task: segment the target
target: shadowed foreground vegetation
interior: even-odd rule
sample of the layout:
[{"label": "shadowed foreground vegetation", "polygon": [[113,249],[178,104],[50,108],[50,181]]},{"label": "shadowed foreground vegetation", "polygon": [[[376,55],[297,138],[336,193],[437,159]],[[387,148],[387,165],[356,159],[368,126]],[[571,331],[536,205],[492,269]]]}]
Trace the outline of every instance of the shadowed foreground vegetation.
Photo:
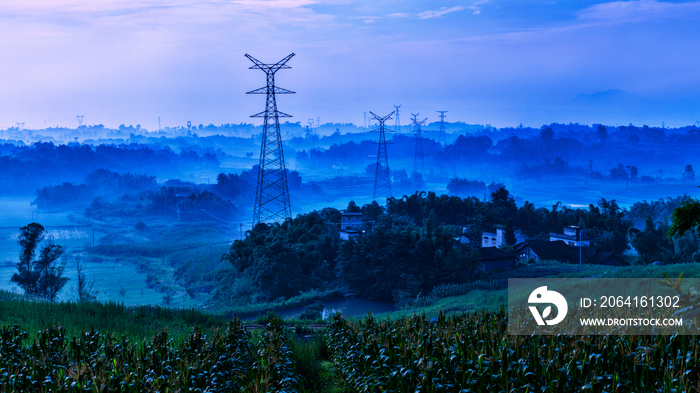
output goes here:
[{"label": "shadowed foreground vegetation", "polygon": [[28,333],[28,339],[33,340],[36,334],[50,326],[61,326],[69,336],[78,336],[87,331],[94,330],[102,332],[109,332],[118,336],[125,336],[133,342],[144,342],[150,340],[157,331],[168,330],[170,338],[181,339],[188,335],[194,326],[198,326],[206,333],[226,326],[227,319],[206,314],[195,309],[174,309],[155,306],[126,306],[117,303],[79,302],[52,302],[31,298],[5,291],[0,291],[0,326],[9,326],[18,325]]},{"label": "shadowed foreground vegetation", "polygon": [[329,351],[342,379],[342,386],[350,392],[405,391],[438,392],[535,392],[546,391],[569,392],[589,391],[596,392],[652,392],[697,391],[700,387],[700,369],[697,355],[700,348],[700,340],[694,336],[515,336],[506,334],[507,322],[505,310],[464,314],[448,318],[442,313],[433,319],[416,315],[393,320],[380,321],[370,316],[361,321],[351,321],[338,316],[328,328]]}]

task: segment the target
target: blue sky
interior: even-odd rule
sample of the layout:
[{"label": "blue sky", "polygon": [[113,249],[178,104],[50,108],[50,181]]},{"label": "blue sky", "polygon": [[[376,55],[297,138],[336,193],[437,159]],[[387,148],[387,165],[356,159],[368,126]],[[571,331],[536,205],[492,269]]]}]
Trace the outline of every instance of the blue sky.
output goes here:
[{"label": "blue sky", "polygon": [[[362,124],[362,111],[386,114],[397,104],[402,104],[401,123],[407,123],[409,111],[436,121],[438,110],[449,110],[447,120],[500,126],[539,125],[552,122],[638,122],[634,115],[617,114],[615,118],[568,111],[571,100],[578,95],[618,89],[658,101],[700,96],[700,37],[697,27],[700,16],[700,1],[622,1],[618,2],[502,0],[453,1],[253,0],[227,1],[167,0],[3,0],[0,4],[0,54],[0,129],[24,120],[28,128],[77,125],[75,114],[84,115],[86,124],[140,124],[153,131],[160,115],[163,126],[184,125],[189,119],[195,124],[252,122],[248,116],[263,110],[265,97],[243,94],[265,84],[264,73],[250,69],[245,52],[265,62],[274,62],[294,51],[291,68],[277,74],[277,84],[298,94],[278,97],[278,108],[306,125],[308,118]],[[653,124],[681,125],[693,123],[700,114],[684,113],[673,116],[650,114],[643,120]]]}]

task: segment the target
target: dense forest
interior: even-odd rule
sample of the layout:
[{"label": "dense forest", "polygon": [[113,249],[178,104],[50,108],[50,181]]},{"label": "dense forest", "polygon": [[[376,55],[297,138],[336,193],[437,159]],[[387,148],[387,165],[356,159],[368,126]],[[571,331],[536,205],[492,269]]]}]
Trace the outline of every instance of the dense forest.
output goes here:
[{"label": "dense forest", "polygon": [[[298,216],[281,224],[259,224],[247,232],[245,240],[235,240],[225,259],[234,268],[230,278],[235,284],[222,280],[218,296],[231,297],[249,296],[255,300],[271,300],[290,297],[304,292],[346,286],[364,298],[400,302],[404,299],[428,293],[439,285],[471,282],[488,278],[477,266],[479,249],[461,243],[456,239],[464,229],[472,239],[481,239],[481,232],[497,228],[520,228],[529,238],[548,240],[550,232],[561,233],[566,226],[575,225],[585,228],[596,248],[621,255],[633,246],[637,251],[636,264],[649,264],[659,259],[668,264],[700,261],[700,240],[691,233],[667,239],[668,225],[666,212],[680,205],[686,197],[635,204],[630,210],[620,208],[614,200],[603,199],[585,209],[574,209],[558,206],[535,208],[529,201],[518,207],[505,188],[500,186],[485,203],[474,197],[463,198],[422,192],[399,198],[388,198],[385,207],[374,202],[360,207],[351,202],[345,211],[363,213],[363,218],[374,223],[373,231],[344,242],[338,239],[337,232],[341,211],[331,208]],[[644,226],[635,228],[641,215]],[[503,250],[513,252],[506,245]]]}]

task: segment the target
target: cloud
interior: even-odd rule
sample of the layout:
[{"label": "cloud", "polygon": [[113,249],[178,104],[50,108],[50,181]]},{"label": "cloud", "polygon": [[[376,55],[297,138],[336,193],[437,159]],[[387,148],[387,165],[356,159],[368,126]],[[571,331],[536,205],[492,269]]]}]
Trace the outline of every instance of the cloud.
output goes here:
[{"label": "cloud", "polygon": [[663,2],[654,0],[635,0],[633,1],[619,1],[593,5],[579,12],[577,16],[579,20],[612,23],[635,23],[665,19],[687,18],[691,16],[697,17],[700,13],[700,2],[676,3]]},{"label": "cloud", "polygon": [[449,8],[443,7],[438,10],[431,10],[418,13],[419,19],[427,19],[440,17],[453,12],[460,11],[467,8],[463,6],[455,6]]}]

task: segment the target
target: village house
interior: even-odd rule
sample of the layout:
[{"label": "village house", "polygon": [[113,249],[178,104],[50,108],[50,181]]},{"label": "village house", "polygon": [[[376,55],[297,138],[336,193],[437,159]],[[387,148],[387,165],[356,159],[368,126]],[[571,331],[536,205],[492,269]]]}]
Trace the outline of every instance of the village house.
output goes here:
[{"label": "village house", "polygon": [[[484,232],[482,235],[481,247],[499,247],[506,244],[505,239],[505,229],[498,228],[495,233],[488,232]],[[515,236],[516,240],[516,244],[521,243],[525,241],[525,236],[520,229],[514,229]]]},{"label": "village house", "polygon": [[593,247],[577,247],[568,245],[565,241],[561,240],[549,241],[536,241],[531,240],[517,245],[515,249],[518,256],[521,260],[531,259],[536,261],[541,260],[553,260],[567,263],[578,264],[593,264],[613,266],[629,266],[628,262],[613,253],[599,250]]},{"label": "village house", "polygon": [[590,237],[587,236],[584,229],[577,226],[569,226],[564,229],[564,234],[553,233],[549,233],[550,241],[564,241],[567,245],[577,247],[581,246],[586,247],[590,247]]},{"label": "village house", "polygon": [[362,213],[341,213],[340,238],[342,240],[348,240],[351,238],[358,236],[366,230],[366,226],[362,219]]},{"label": "village house", "polygon": [[458,237],[454,238],[454,240],[460,244],[467,246],[474,247],[478,247],[479,244],[468,237],[467,232],[467,227],[463,227],[462,232]]},{"label": "village house", "polygon": [[481,270],[485,272],[493,270],[505,270],[515,268],[519,257],[512,253],[495,247],[487,247],[485,248],[479,248],[481,256],[479,260]]}]

